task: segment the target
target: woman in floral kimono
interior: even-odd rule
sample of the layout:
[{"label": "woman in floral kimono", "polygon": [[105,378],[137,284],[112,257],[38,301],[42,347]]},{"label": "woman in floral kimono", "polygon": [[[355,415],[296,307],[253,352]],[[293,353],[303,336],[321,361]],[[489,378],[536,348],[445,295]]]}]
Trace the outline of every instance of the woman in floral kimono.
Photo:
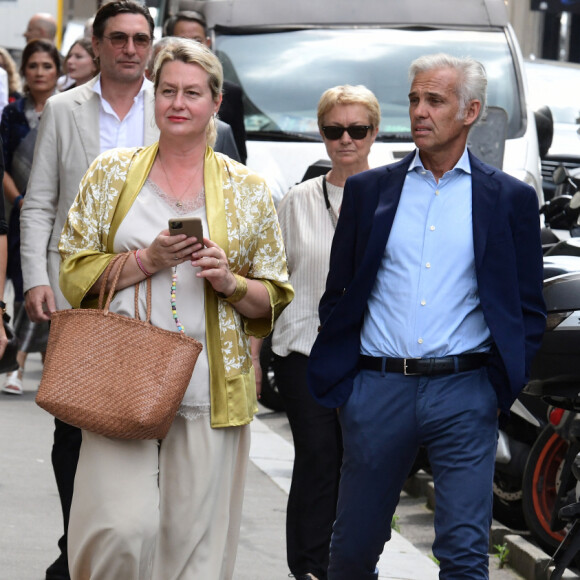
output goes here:
[{"label": "woman in floral kimono", "polygon": [[[152,277],[153,325],[186,333],[204,344],[171,432],[163,441],[117,440],[84,431],[76,477],[69,527],[69,556],[71,579],[112,580],[230,579],[233,573],[238,538],[250,433],[248,424],[257,410],[254,373],[249,348],[249,336],[263,337],[271,331],[275,319],[292,298],[279,226],[270,194],[263,179],[210,147],[215,139],[215,117],[220,105],[223,73],[218,59],[205,47],[191,40],[177,40],[159,54],[155,69],[156,121],[160,131],[159,142],[146,148],[112,150],[98,157],[85,175],[61,237],[61,290],[74,308],[94,305],[106,266],[116,253],[133,251],[121,275],[111,310],[133,317],[135,284]],[[203,221],[204,240],[168,233],[168,219],[196,215]]]}]

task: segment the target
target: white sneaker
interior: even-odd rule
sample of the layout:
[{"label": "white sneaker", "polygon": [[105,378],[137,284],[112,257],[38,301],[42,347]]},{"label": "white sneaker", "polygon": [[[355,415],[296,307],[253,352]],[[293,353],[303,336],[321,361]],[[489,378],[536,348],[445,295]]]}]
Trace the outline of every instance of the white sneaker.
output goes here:
[{"label": "white sneaker", "polygon": [[18,395],[23,395],[23,385],[22,380],[19,376],[19,370],[15,370],[7,375],[6,381],[1,391],[7,394]]}]

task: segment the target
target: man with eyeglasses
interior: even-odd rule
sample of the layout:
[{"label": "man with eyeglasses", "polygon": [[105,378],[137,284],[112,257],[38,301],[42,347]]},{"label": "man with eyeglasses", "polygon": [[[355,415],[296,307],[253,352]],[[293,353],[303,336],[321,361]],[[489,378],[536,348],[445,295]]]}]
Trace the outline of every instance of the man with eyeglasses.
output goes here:
[{"label": "man with eyeglasses", "polygon": [[355,175],[346,181],[342,206],[331,251],[329,276],[319,310],[322,325],[309,358],[309,388],[320,404],[338,409],[344,446],[336,519],[331,540],[328,580],[377,580],[377,561],[391,535],[391,523],[402,488],[420,446],[426,447],[431,465],[436,496],[434,556],[440,561],[439,579],[488,580],[488,544],[492,515],[494,466],[500,413],[505,417],[527,380],[532,359],[539,347],[545,324],[545,308],[542,295],[542,254],[537,197],[533,188],[474,157],[466,146],[469,132],[485,110],[487,80],[484,66],[472,59],[439,54],[415,59],[410,69],[409,111],[415,150],[399,162]]},{"label": "man with eyeglasses", "polygon": [[[152,144],[160,134],[154,121],[153,84],[144,78],[144,70],[148,60],[153,38],[154,22],[147,8],[132,0],[119,0],[105,4],[96,14],[93,26],[93,48],[100,65],[100,74],[86,84],[55,96],[47,102],[41,120],[33,166],[21,217],[22,242],[21,247],[26,306],[30,318],[35,321],[49,320],[53,311],[70,307],[60,292],[58,280],[60,261],[58,243],[64,222],[75,197],[82,177],[94,159],[102,152],[115,147],[128,147]],[[64,535],[59,539],[60,557],[46,570],[46,580],[68,580],[67,529],[75,474],[81,440],[81,431],[56,419],[52,460],[64,517]]]}]

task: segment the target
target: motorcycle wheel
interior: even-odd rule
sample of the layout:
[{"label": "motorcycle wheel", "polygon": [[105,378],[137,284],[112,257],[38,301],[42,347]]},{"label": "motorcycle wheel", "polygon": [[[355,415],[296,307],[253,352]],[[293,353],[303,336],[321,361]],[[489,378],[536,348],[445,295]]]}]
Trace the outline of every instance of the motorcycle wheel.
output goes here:
[{"label": "motorcycle wheel", "polygon": [[278,412],[285,411],[285,407],[284,402],[278,390],[272,363],[273,356],[271,348],[271,337],[267,337],[263,342],[260,354],[260,363],[262,370],[262,386],[260,403],[270,410]]},{"label": "motorcycle wheel", "polygon": [[523,494],[522,487],[524,469],[533,444],[537,438],[540,430],[513,412],[509,422],[501,429],[508,438],[511,458],[507,464],[496,462],[493,483],[493,517],[507,527],[518,530],[526,530],[527,527],[523,512],[522,501]]},{"label": "motorcycle wheel", "polygon": [[522,481],[512,477],[500,473],[496,470],[493,483],[493,517],[500,522],[511,529],[520,530],[526,529],[526,523],[523,512],[522,501]]},{"label": "motorcycle wheel", "polygon": [[555,531],[550,528],[550,524],[555,506],[561,481],[561,471],[569,443],[558,435],[551,426],[547,425],[540,434],[533,446],[524,470],[522,507],[527,526],[534,538],[545,551],[552,554],[565,536],[565,529]]}]

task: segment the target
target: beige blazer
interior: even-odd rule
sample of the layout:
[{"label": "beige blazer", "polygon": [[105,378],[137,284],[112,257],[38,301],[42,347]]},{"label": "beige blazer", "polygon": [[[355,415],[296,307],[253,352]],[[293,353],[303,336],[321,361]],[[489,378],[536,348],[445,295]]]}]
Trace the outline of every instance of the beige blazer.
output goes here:
[{"label": "beige blazer", "polygon": [[[21,213],[21,250],[24,291],[39,285],[50,285],[54,291],[57,308],[61,309],[70,307],[59,289],[60,256],[58,250],[58,242],[70,208],[78,192],[80,181],[92,162],[100,153],[99,119],[100,113],[100,98],[92,89],[96,78],[84,85],[54,96],[46,103],[39,128],[31,173]],[[159,131],[154,121],[153,89],[149,87],[145,92],[144,113],[144,145],[150,145],[158,139]]]}]

